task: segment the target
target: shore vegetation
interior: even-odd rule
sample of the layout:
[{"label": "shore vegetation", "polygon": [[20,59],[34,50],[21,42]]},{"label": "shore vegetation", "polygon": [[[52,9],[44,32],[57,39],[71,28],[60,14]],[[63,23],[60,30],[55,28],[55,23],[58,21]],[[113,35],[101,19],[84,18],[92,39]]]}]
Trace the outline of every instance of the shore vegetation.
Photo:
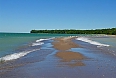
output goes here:
[{"label": "shore vegetation", "polygon": [[30,33],[44,33],[57,34],[105,34],[112,35],[116,35],[116,28],[110,28],[106,29],[102,29],[88,30],[81,30],[71,29],[57,30],[58,29],[54,30],[31,30]]}]

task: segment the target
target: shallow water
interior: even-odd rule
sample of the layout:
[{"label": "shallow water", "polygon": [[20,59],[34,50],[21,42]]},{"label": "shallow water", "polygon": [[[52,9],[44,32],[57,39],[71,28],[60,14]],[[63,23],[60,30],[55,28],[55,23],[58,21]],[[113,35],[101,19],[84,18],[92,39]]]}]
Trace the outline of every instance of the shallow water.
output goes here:
[{"label": "shallow water", "polygon": [[95,46],[92,45],[87,43],[75,40],[73,41],[76,43],[82,46],[81,48],[73,48],[69,50],[71,51],[78,52],[82,54],[86,57],[88,57],[84,60],[81,61],[86,65],[82,66],[71,66],[67,64],[69,62],[62,62],[60,58],[56,57],[55,55],[58,51],[53,48],[51,42],[54,42],[51,40],[46,40],[48,41],[43,41],[46,43],[41,46],[43,47],[40,47],[40,50],[33,52],[24,57],[21,58],[17,60],[12,62],[13,63],[7,63],[12,66],[14,65],[14,67],[7,67],[8,65],[2,66],[6,68],[3,68],[2,71],[2,75],[0,72],[1,78],[115,78],[116,76],[115,71],[116,73],[116,57],[113,57],[113,56],[106,53],[100,49]]},{"label": "shallow water", "polygon": [[[43,40],[44,41],[45,41],[55,37],[68,36],[74,36],[74,34],[38,34],[24,33],[0,33],[0,45],[1,43],[0,48],[0,58],[4,57],[5,56],[10,55],[14,53],[26,52],[27,50],[27,52],[30,51],[34,51],[34,49],[38,49],[36,46],[40,46],[44,44]],[[31,48],[32,46],[33,48],[33,49]]]},{"label": "shallow water", "polygon": [[[113,54],[112,54],[111,50],[115,52],[115,42],[115,38],[110,37],[106,37],[104,38],[103,36],[89,35],[85,36],[86,35],[77,35],[80,37],[84,36],[85,37],[88,39],[88,37],[90,41],[93,42],[93,41],[101,44],[109,45],[111,46],[102,46],[98,47],[99,45],[90,44],[89,42],[85,42],[80,40],[74,39],[73,41],[81,46],[81,48],[74,48],[70,49],[71,51],[78,52],[82,54],[86,57],[86,59],[81,61],[86,65],[82,66],[71,66],[67,63],[69,62],[62,62],[60,58],[56,57],[55,55],[57,51],[53,48],[51,43],[53,42],[52,37],[60,37],[64,35],[56,35],[46,36],[44,35],[40,37],[41,36],[35,35],[37,36],[30,36],[26,37],[24,36],[22,37],[18,36],[19,40],[17,40],[18,43],[14,43],[14,44],[15,45],[19,45],[17,46],[12,47],[11,52],[12,53],[10,53],[5,50],[2,50],[5,52],[12,55],[12,54],[17,53],[20,55],[21,52],[25,53],[29,51],[27,54],[15,60],[7,61],[5,63],[1,63],[0,66],[0,78],[115,78],[116,76],[116,56]],[[33,46],[32,46],[34,42],[35,43],[38,44]],[[17,37],[14,37],[14,42]],[[12,37],[8,39],[11,39],[11,41],[13,37]],[[9,45],[13,44],[12,43],[8,44]],[[10,51],[10,49],[6,49],[9,51]],[[22,38],[21,42],[19,41]],[[63,36],[67,36],[69,35],[65,35]],[[23,40],[24,37],[24,42]],[[29,37],[29,42],[28,40]],[[112,48],[113,46],[114,48]],[[44,44],[41,44],[42,43]]]},{"label": "shallow water", "polygon": [[116,37],[111,37],[103,36],[95,37],[97,36],[92,37],[94,36],[90,37],[91,36],[87,37],[80,37],[75,39],[83,42],[86,44],[91,44],[92,47],[92,45],[97,47],[99,49],[104,50],[104,51],[109,53],[115,56],[116,56]]}]

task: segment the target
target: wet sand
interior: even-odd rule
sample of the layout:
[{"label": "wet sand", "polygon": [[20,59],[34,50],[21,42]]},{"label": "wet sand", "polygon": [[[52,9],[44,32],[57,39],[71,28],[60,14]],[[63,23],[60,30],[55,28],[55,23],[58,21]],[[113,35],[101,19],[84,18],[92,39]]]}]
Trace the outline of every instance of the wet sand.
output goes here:
[{"label": "wet sand", "polygon": [[56,57],[58,57],[62,59],[62,62],[68,62],[68,65],[73,66],[84,66],[85,64],[80,61],[86,58],[81,54],[77,52],[67,51],[70,50],[72,48],[79,48],[80,46],[79,45],[74,43],[72,40],[73,39],[76,37],[64,37],[62,38],[57,38],[56,37],[55,42],[52,43],[54,48],[58,50],[57,54],[56,52]]},{"label": "wet sand", "polygon": [[[5,67],[1,67],[2,65],[0,65],[0,74],[0,78],[115,78],[116,76],[116,57],[113,57],[109,55],[102,53],[104,52],[98,49],[94,46],[78,41],[75,41],[74,38],[76,37],[63,37],[61,38],[57,38],[53,40],[55,41],[49,41],[42,46],[40,50],[31,53],[26,56],[22,57],[21,59],[15,60],[11,62],[6,63],[6,66],[3,65]],[[7,68],[8,67],[10,68]]]},{"label": "wet sand", "polygon": [[56,53],[56,56],[60,58],[64,61],[69,61],[69,62],[73,60],[83,60],[84,58],[85,57],[81,54],[76,52],[66,51],[67,52],[64,51],[62,52],[60,52]]},{"label": "wet sand", "polygon": [[62,37],[64,38],[59,38],[53,39],[56,41],[52,43],[54,48],[58,50],[68,50],[72,48],[74,48],[81,47],[79,45],[74,43],[73,41],[72,43],[72,39],[76,37]]}]

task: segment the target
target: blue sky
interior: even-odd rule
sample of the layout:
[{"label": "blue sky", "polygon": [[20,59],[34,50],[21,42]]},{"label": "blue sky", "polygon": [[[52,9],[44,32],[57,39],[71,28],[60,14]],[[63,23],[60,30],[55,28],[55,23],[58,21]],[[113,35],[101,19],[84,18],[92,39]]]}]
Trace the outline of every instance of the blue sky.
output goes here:
[{"label": "blue sky", "polygon": [[116,0],[0,0],[0,32],[30,32],[30,30],[35,29],[92,29],[109,28],[116,27]]}]

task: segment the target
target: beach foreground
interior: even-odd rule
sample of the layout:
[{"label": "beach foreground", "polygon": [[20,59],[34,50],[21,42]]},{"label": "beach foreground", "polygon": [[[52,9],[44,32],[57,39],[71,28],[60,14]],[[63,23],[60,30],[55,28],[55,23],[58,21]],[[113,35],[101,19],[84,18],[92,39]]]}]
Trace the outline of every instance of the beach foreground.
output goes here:
[{"label": "beach foreground", "polygon": [[60,38],[56,38],[52,40],[48,40],[45,44],[40,47],[40,50],[35,51],[17,60],[11,61],[0,65],[0,78],[115,78],[116,76],[116,61],[115,63],[116,58],[109,55],[101,50],[96,48],[96,47],[89,44],[86,44],[80,41],[76,41],[75,38],[77,37],[62,37]]}]

